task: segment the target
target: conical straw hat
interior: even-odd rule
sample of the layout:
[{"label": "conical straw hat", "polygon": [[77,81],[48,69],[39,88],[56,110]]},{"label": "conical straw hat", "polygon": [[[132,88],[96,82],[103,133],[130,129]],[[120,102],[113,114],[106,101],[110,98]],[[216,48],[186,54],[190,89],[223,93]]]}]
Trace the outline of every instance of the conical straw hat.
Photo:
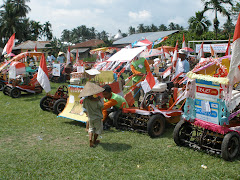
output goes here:
[{"label": "conical straw hat", "polygon": [[104,88],[101,87],[93,83],[89,82],[88,81],[80,93],[79,97],[91,96],[92,95],[97,94],[104,91]]}]

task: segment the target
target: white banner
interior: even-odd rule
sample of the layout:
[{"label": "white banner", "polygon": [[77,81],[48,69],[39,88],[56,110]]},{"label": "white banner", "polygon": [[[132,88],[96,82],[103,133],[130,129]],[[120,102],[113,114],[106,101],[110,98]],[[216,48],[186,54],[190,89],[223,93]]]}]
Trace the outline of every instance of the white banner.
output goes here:
[{"label": "white banner", "polygon": [[60,64],[53,64],[53,68],[52,73],[53,76],[58,76],[59,78],[60,74]]},{"label": "white banner", "polygon": [[[212,47],[216,54],[217,53],[225,53],[228,45],[227,43],[222,43],[224,44],[211,44]],[[211,53],[210,44],[203,44],[203,51],[206,53]],[[196,53],[198,53],[200,49],[201,45],[202,44],[196,44]]]}]

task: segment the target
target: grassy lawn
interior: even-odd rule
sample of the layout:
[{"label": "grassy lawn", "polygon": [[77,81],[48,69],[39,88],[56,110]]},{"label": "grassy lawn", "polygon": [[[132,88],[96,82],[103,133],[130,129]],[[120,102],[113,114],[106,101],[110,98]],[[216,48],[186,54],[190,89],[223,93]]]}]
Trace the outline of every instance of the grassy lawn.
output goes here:
[{"label": "grassy lawn", "polygon": [[[151,139],[148,135],[125,131],[116,130],[113,128],[101,135],[101,143],[95,148],[89,148],[87,133],[85,131],[85,125],[79,122],[63,118],[59,118],[54,114],[50,112],[42,111],[39,106],[40,99],[46,94],[44,93],[37,95],[28,95],[15,99],[4,95],[0,91],[0,175],[0,179],[95,179],[208,179],[240,179],[240,158],[233,162],[226,162],[218,156],[210,155],[204,152],[196,151],[192,149],[176,146],[173,140],[172,133],[175,126],[170,126],[161,138]],[[52,84],[52,93],[54,93],[59,84]],[[204,164],[208,167],[204,169],[200,166]]]}]

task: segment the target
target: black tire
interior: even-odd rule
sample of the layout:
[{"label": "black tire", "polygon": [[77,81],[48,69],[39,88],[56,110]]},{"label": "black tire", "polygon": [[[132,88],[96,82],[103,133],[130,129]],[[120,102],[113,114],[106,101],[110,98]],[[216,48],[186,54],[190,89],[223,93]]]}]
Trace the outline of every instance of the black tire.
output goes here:
[{"label": "black tire", "polygon": [[52,98],[48,96],[44,96],[40,101],[40,108],[45,111],[49,110],[50,108],[51,110],[50,103],[48,102],[52,101]]},{"label": "black tire", "polygon": [[56,114],[58,114],[62,112],[65,107],[65,106],[67,102],[67,100],[65,99],[60,99],[56,101],[53,106],[53,112]]},{"label": "black tire", "polygon": [[223,159],[227,161],[231,161],[233,160],[238,156],[239,152],[240,144],[239,145],[240,141],[240,137],[238,133],[236,132],[231,132],[227,134],[226,134],[223,139],[223,141],[221,147],[221,155]]},{"label": "black tire", "polygon": [[147,131],[149,135],[149,136],[153,138],[161,136],[164,132],[165,128],[165,125],[166,121],[164,116],[160,114],[156,114],[152,116],[151,116],[148,122],[147,123]]},{"label": "black tire", "polygon": [[5,83],[4,82],[0,82],[0,91],[2,91],[5,86]]},{"label": "black tire", "polygon": [[119,111],[114,112],[113,121],[113,126],[117,129],[119,129],[118,120],[121,113],[121,110],[117,110]]},{"label": "black tire", "polygon": [[8,95],[9,94],[9,90],[12,89],[6,85],[5,87],[4,85],[3,92],[4,95]]},{"label": "black tire", "polygon": [[21,95],[21,90],[17,88],[12,88],[10,92],[10,96],[13,98],[19,98]]},{"label": "black tire", "polygon": [[189,134],[191,134],[192,130],[193,132],[192,126],[191,124],[183,120],[180,120],[175,127],[173,132],[174,142],[179,146],[184,146],[185,144],[184,140],[190,140],[190,138]]}]

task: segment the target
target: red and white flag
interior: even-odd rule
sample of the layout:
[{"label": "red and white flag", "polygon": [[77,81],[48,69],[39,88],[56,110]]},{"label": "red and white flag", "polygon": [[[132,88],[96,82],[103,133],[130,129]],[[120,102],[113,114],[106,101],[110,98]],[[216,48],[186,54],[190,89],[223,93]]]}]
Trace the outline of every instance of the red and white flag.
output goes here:
[{"label": "red and white flag", "polygon": [[76,55],[76,62],[78,62],[79,54],[78,55],[78,50],[77,48]]},{"label": "red and white flag", "polygon": [[210,46],[211,56],[217,58],[217,56],[212,46],[211,47],[211,43]]},{"label": "red and white flag", "polygon": [[163,78],[164,79],[170,75],[171,73],[172,66],[168,67],[162,74]]},{"label": "red and white flag", "polygon": [[[37,52],[37,45],[36,43],[34,50],[34,52]],[[37,56],[34,56],[34,59],[36,63],[37,61]]]},{"label": "red and white flag", "polygon": [[3,55],[6,54],[10,54],[12,51],[13,46],[14,48],[15,42],[14,44],[15,36],[15,32],[10,38],[4,48],[2,53]]},{"label": "red and white flag", "polygon": [[43,53],[41,58],[39,67],[37,76],[37,80],[42,87],[46,92],[47,93],[51,91],[51,88],[49,79],[48,75],[48,71],[45,58],[44,54]]},{"label": "red and white flag", "polygon": [[172,61],[173,68],[176,68],[176,66],[178,58],[178,40],[177,40],[174,52],[173,56]]},{"label": "red and white flag", "polygon": [[71,59],[70,50],[70,46],[68,46],[67,56],[67,60],[66,64],[67,66],[70,62],[71,64]]},{"label": "red and white flag", "polygon": [[151,91],[151,90],[154,86],[156,83],[155,79],[151,72],[148,72],[148,73],[144,81],[141,82],[142,90],[143,88],[144,93],[146,93],[150,91]]},{"label": "red and white flag", "polygon": [[226,51],[225,56],[230,55],[231,48],[229,47],[231,46],[230,41],[230,36],[229,34],[229,38],[228,45]]},{"label": "red and white flag", "polygon": [[202,42],[198,55],[198,59],[204,58],[203,44],[203,42]]},{"label": "red and white flag", "polygon": [[182,49],[186,47],[186,44],[184,34],[183,35],[183,40],[182,45]]},{"label": "red and white flag", "polygon": [[229,82],[230,86],[232,86],[236,83],[240,81],[240,48],[240,12],[238,18],[235,28],[233,40],[232,47],[232,54],[230,64],[229,75],[228,73]]}]

